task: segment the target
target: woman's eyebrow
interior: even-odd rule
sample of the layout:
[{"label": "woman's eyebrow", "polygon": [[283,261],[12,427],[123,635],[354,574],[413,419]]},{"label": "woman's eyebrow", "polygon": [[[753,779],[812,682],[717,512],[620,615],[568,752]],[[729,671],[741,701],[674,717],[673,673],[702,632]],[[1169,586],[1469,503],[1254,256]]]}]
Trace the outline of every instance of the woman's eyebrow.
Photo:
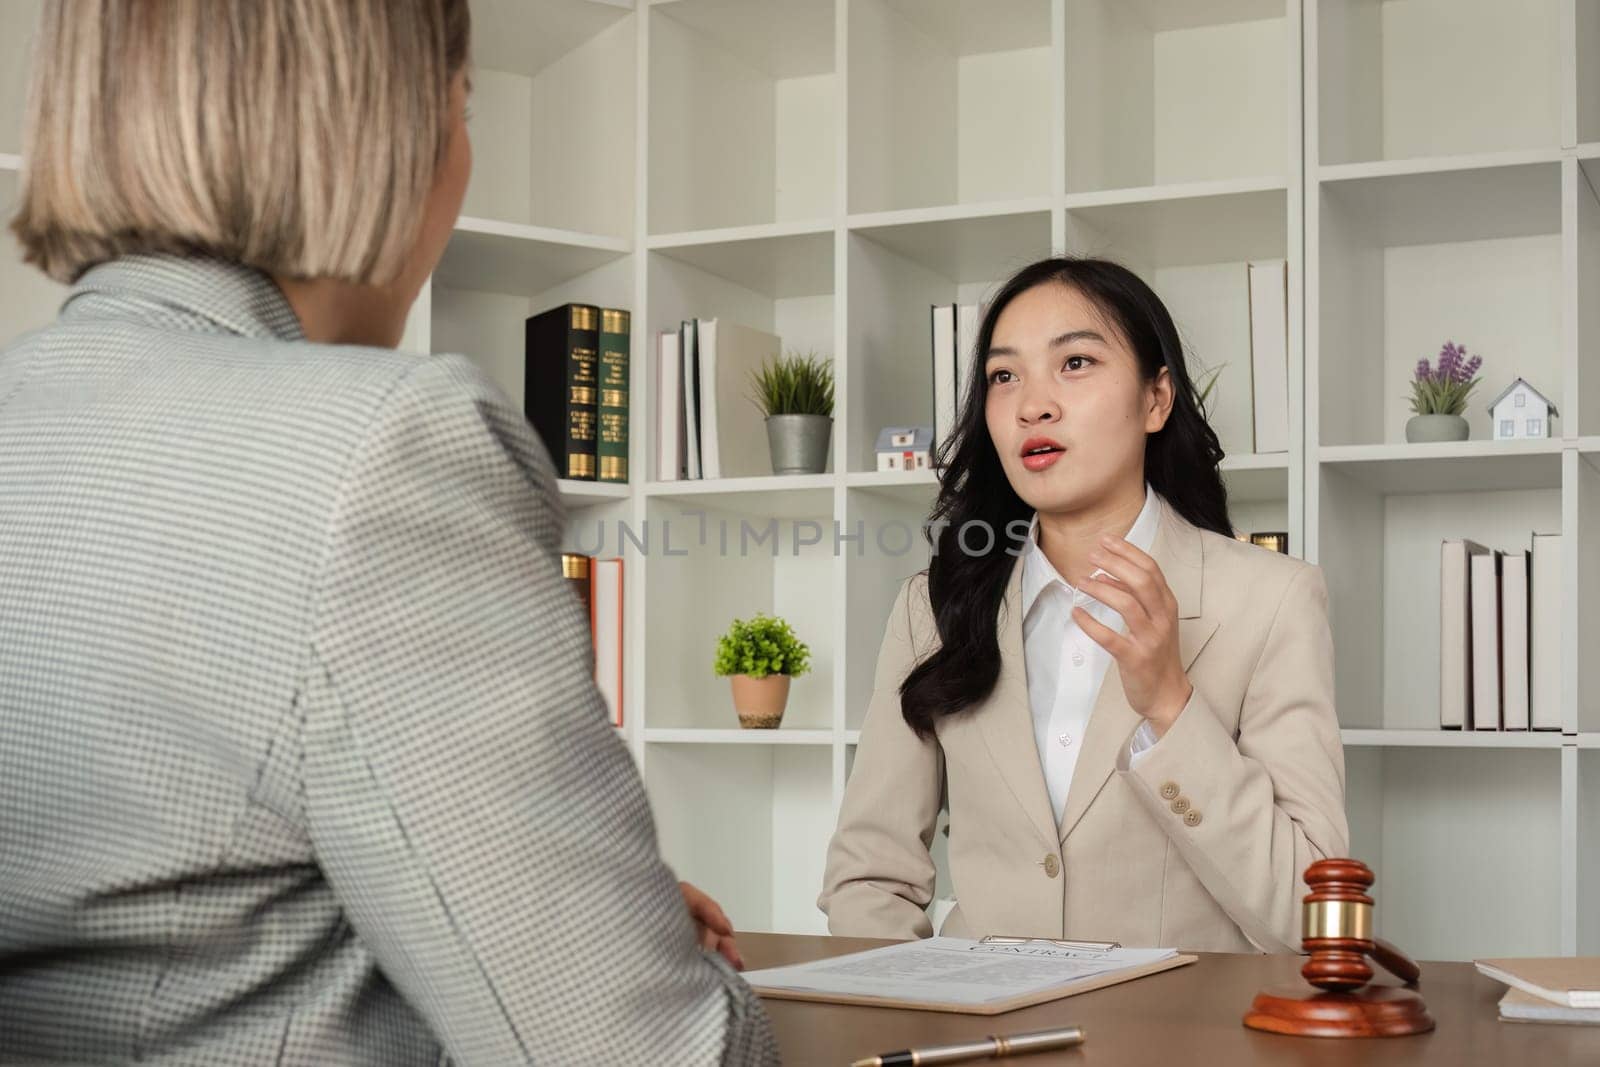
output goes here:
[{"label": "woman's eyebrow", "polygon": [[[1087,329],[1070,331],[1054,338],[1048,343],[1052,348],[1078,341],[1095,341],[1103,344],[1107,343],[1104,337],[1096,331]],[[990,347],[988,354],[989,358],[1000,356],[1016,356],[1018,353],[1013,347]]]}]

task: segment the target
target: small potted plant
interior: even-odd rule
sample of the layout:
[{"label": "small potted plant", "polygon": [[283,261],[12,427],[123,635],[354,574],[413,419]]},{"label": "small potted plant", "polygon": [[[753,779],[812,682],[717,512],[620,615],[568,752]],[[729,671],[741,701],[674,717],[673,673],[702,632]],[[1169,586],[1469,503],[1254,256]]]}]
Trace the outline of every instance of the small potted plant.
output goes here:
[{"label": "small potted plant", "polygon": [[1436,368],[1426,358],[1419,360],[1414,373],[1410,401],[1414,414],[1405,425],[1407,442],[1439,442],[1468,440],[1470,427],[1463,415],[1470,393],[1480,380],[1476,375],[1482,364],[1481,356],[1468,357],[1465,348],[1447,340],[1439,355]]},{"label": "small potted plant", "polygon": [[759,613],[752,620],[735,619],[726,633],[719,639],[714,666],[715,675],[730,677],[733,702],[742,728],[775,728],[780,725],[787,701],[790,680],[809,671],[809,648],[797,638],[789,624],[782,619]]},{"label": "small potted plant", "polygon": [[822,473],[826,468],[832,431],[834,398],[834,375],[831,361],[819,359],[812,351],[802,355],[792,351],[785,355],[769,361],[751,376],[757,393],[752,399],[765,417],[774,475]]}]

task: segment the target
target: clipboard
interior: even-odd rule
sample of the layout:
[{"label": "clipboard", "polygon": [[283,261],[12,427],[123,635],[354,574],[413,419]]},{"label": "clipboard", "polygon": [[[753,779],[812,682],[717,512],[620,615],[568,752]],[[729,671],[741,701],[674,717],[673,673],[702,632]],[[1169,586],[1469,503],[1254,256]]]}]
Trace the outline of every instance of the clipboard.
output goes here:
[{"label": "clipboard", "polygon": [[[1144,964],[1122,967],[1114,971],[1036,989],[1007,998],[976,1003],[963,1001],[958,1002],[772,986],[753,980],[750,988],[764,999],[800,1001],[982,1016],[994,1016],[1104,988],[1191,964],[1198,961],[1199,956],[1180,953]],[[1035,941],[1064,944],[1053,939],[1013,938],[983,938],[980,944],[1021,944]],[[1121,948],[1114,943],[1071,942],[1077,947],[1089,944],[1112,948]],[[839,961],[866,952],[831,958]]]}]

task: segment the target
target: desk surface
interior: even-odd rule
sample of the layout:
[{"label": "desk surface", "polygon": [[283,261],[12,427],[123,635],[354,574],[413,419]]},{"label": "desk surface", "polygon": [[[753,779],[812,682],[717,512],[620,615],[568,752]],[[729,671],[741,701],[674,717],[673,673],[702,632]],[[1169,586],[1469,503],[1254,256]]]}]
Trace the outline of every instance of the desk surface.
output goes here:
[{"label": "desk surface", "polygon": [[[1600,1027],[1499,1022],[1496,1004],[1505,987],[1479,975],[1470,963],[1424,963],[1420,989],[1438,1026],[1431,1034],[1391,1039],[1340,1039],[1292,1038],[1248,1030],[1240,1021],[1261,987],[1297,981],[1302,957],[1207,954],[1195,964],[1109,988],[990,1018],[776,1000],[766,1000],[786,1065],[844,1065],[879,1052],[1063,1025],[1083,1025],[1088,1039],[1077,1051],[1017,1058],[1018,1067],[1089,1067],[1093,1065],[1185,1067],[1273,1065],[1405,1065],[1542,1067],[1547,1064],[1600,1064]],[[802,962],[888,943],[857,939],[741,933],[737,940],[749,970]]]}]

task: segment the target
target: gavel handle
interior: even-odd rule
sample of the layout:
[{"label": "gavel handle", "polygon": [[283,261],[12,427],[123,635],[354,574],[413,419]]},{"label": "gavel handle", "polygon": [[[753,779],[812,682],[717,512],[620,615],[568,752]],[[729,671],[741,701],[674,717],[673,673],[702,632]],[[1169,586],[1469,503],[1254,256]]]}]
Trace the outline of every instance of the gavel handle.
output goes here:
[{"label": "gavel handle", "polygon": [[1373,961],[1409,985],[1417,985],[1420,979],[1420,967],[1396,947],[1385,940],[1374,938],[1369,954]]}]

